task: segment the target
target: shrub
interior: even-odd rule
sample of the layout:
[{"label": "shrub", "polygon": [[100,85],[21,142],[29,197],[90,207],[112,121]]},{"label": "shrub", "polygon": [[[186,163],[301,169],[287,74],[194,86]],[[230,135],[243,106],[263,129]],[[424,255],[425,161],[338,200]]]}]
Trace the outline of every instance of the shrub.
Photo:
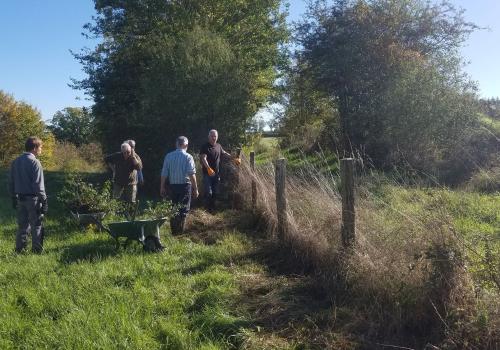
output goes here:
[{"label": "shrub", "polygon": [[51,166],[48,170],[52,170],[68,172],[96,172],[101,171],[104,169],[102,149],[99,144],[93,143],[76,147],[74,144],[66,142],[58,142],[53,151],[53,158],[57,160],[52,168]]},{"label": "shrub", "polygon": [[119,208],[117,202],[111,198],[112,185],[110,181],[106,181],[102,187],[103,188],[98,188],[92,184],[85,182],[78,176],[71,176],[67,179],[63,188],[57,197],[67,208],[74,212],[81,213],[90,213],[105,212],[107,213],[116,211]]},{"label": "shrub", "polygon": [[495,167],[489,170],[485,170],[483,169],[473,175],[469,182],[467,184],[467,189],[480,192],[489,193],[500,192],[500,167]]}]

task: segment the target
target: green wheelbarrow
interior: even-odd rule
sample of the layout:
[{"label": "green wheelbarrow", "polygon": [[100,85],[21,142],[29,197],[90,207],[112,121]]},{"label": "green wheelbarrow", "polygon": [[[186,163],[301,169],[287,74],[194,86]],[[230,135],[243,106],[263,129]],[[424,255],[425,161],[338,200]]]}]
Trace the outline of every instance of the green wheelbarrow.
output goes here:
[{"label": "green wheelbarrow", "polygon": [[[130,242],[135,241],[140,243],[145,251],[158,251],[163,250],[160,240],[160,228],[167,219],[168,218],[162,218],[158,219],[125,221],[104,224],[99,220],[95,220],[95,223],[103,230],[109,233],[111,237],[115,239],[118,248],[121,246],[126,247]],[[125,240],[122,245],[120,241],[123,237]]]}]

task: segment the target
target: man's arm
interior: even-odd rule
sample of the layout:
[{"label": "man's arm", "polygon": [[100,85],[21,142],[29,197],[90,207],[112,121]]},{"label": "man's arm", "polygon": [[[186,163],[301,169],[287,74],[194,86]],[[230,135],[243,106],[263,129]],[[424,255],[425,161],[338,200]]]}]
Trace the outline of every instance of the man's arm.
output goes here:
[{"label": "man's arm", "polygon": [[190,173],[189,178],[191,182],[192,188],[192,194],[193,198],[197,198],[199,195],[196,178],[195,174],[191,174]]},{"label": "man's arm", "polygon": [[232,156],[232,155],[224,150],[221,145],[221,155],[226,156],[224,157],[231,158]]},{"label": "man's arm", "polygon": [[34,171],[33,182],[34,192],[42,201],[46,201],[47,197],[45,191],[44,178],[43,169],[40,162],[37,160],[34,164]]},{"label": "man's arm", "polygon": [[13,162],[10,169],[9,174],[8,183],[8,187],[9,193],[11,197],[12,201],[12,207],[15,211],[17,208],[17,197],[15,191],[15,187],[14,168],[14,162]]},{"label": "man's arm", "polygon": [[[194,160],[190,155],[187,167],[187,173],[191,182],[192,188],[192,197],[197,198],[199,194],[198,191],[196,178],[195,173],[196,175],[196,169]],[[206,154],[205,157],[206,159]]]},{"label": "man's arm", "polygon": [[114,153],[109,155],[108,155],[104,157],[104,161],[107,166],[114,170],[114,167],[113,167],[115,163],[117,158],[116,155],[118,154]]},{"label": "man's arm", "polygon": [[210,168],[210,167],[207,160],[207,155],[203,153],[200,153],[199,156],[200,161],[202,166],[206,168],[206,169]]},{"label": "man's arm", "polygon": [[165,184],[167,180],[169,175],[169,171],[168,166],[167,157],[165,156],[162,168],[161,174],[160,193],[162,197],[165,197],[167,192],[166,189]]},{"label": "man's arm", "polygon": [[132,152],[132,158],[133,168],[137,170],[141,170],[142,168],[142,161],[138,155],[133,151]]},{"label": "man's arm", "polygon": [[13,198],[15,195],[15,188],[14,169],[14,162],[12,162],[12,164],[10,168],[8,182],[8,189],[9,193]]}]

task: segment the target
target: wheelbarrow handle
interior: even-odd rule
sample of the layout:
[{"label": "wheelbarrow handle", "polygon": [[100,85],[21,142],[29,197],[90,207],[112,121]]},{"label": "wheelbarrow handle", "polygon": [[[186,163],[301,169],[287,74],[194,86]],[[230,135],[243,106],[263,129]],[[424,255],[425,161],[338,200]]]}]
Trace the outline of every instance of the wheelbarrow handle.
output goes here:
[{"label": "wheelbarrow handle", "polygon": [[107,232],[111,235],[112,235],[110,229],[104,226],[101,221],[98,217],[91,216],[91,220],[102,230],[103,230]]}]

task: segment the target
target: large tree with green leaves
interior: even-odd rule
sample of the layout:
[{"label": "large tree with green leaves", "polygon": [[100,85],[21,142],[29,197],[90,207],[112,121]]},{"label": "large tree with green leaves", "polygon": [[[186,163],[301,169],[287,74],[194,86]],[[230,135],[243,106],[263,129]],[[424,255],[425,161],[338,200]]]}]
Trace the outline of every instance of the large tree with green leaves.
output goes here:
[{"label": "large tree with green leaves", "polygon": [[73,107],[68,107],[56,112],[50,122],[49,128],[52,132],[58,141],[69,142],[77,146],[89,143],[95,139],[94,119],[89,109],[84,107],[83,108]]},{"label": "large tree with green leaves", "polygon": [[76,87],[85,90],[95,101],[93,112],[105,149],[116,149],[122,139],[135,138],[138,142],[138,149],[145,159],[145,168],[159,167],[165,149],[173,147],[174,138],[180,134],[190,137],[195,144],[204,141],[209,128],[218,128],[225,143],[237,144],[254,114],[273,95],[273,84],[277,76],[277,68],[285,62],[279,47],[287,38],[284,14],[280,10],[281,0],[208,0],[204,1],[132,0],[95,0],[97,15],[95,22],[86,26],[90,34],[103,40],[94,50],[85,50],[76,56],[84,66],[89,78],[75,83]]},{"label": "large tree with green leaves", "polygon": [[[476,26],[465,21],[462,11],[455,8],[447,1],[437,3],[420,0],[335,0],[331,1],[316,1],[311,7],[308,19],[298,28],[298,36],[302,48],[297,57],[299,76],[311,83],[311,91],[323,92],[334,101],[338,108],[339,118],[332,121],[337,122],[341,138],[339,148],[348,152],[353,148],[362,149],[379,165],[389,165],[398,157],[418,167],[433,166],[445,160],[454,148],[462,147],[470,128],[474,128],[477,122],[475,104],[475,86],[462,71],[459,48]],[[300,88],[292,83],[292,92]]]}]

